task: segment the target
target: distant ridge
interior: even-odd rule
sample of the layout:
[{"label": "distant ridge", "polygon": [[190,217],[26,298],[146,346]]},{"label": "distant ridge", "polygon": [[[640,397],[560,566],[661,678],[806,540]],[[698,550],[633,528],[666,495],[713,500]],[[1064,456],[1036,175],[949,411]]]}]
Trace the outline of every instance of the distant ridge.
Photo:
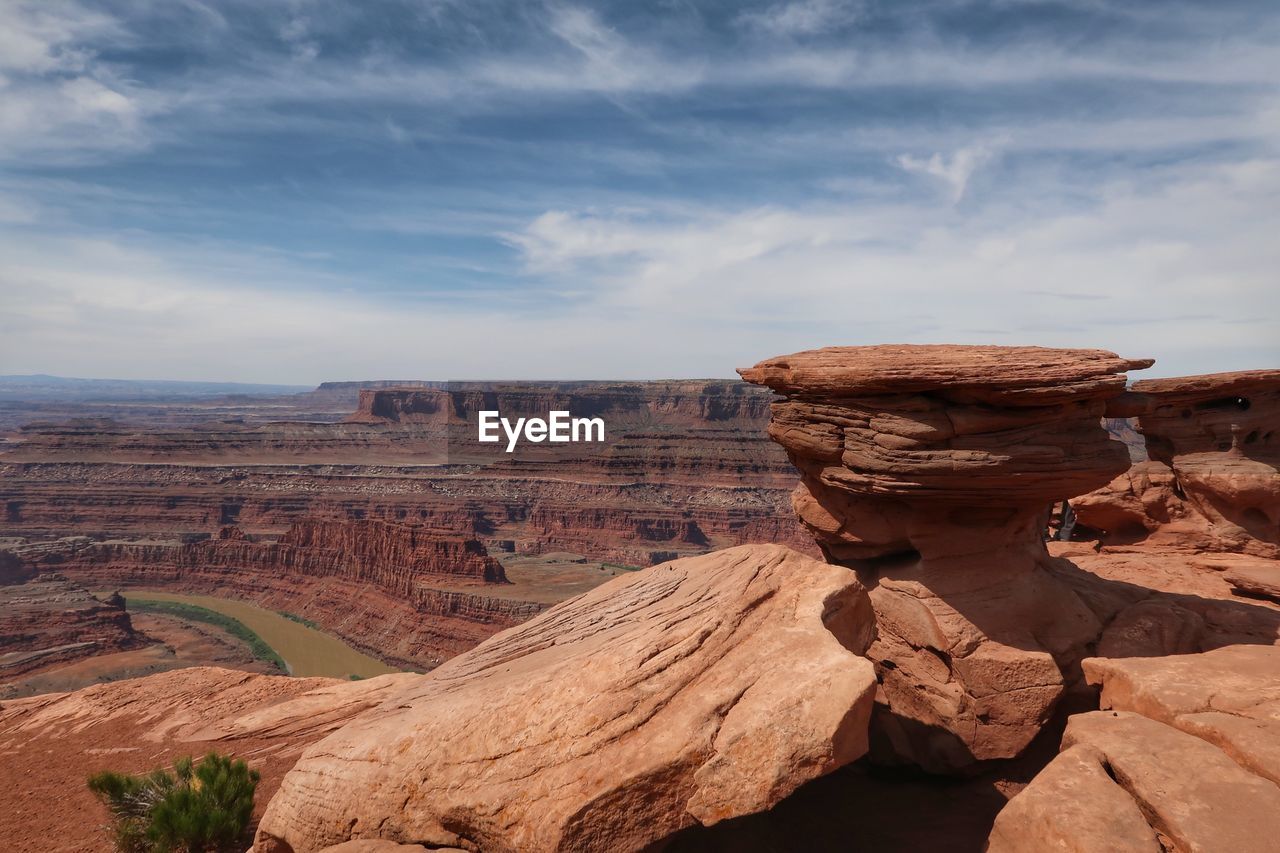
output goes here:
[{"label": "distant ridge", "polygon": [[313,390],[311,386],[206,381],[95,379],[57,376],[44,374],[0,375],[0,399],[19,400],[117,401],[198,399],[224,397],[230,395],[273,396],[303,393]]}]

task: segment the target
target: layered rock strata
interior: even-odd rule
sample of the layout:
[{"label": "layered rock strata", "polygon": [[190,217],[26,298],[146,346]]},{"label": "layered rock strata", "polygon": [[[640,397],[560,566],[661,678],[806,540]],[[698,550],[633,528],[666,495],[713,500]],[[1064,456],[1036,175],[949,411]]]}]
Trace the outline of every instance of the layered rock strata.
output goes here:
[{"label": "layered rock strata", "polygon": [[1105,351],[1006,347],[882,346],[829,348],[773,358],[739,371],[746,380],[768,386],[786,398],[774,404],[769,435],[783,446],[802,478],[792,497],[796,513],[830,560],[857,568],[876,608],[879,636],[869,651],[881,681],[876,722],[878,755],[943,771],[1018,754],[1044,725],[1079,660],[1103,629],[1098,617],[1073,589],[1055,576],[1043,539],[1051,502],[1089,491],[1129,468],[1129,453],[1100,424],[1107,401],[1125,391],[1125,370],[1147,367],[1151,360],[1127,360]]},{"label": "layered rock strata", "polygon": [[1089,682],[1100,686],[1102,711],[1070,717],[1059,755],[997,816],[989,844],[990,853],[1036,850],[1085,850],[1140,851],[1193,850],[1270,851],[1280,835],[1280,681],[1280,649],[1270,646],[1229,646],[1205,654],[1120,660],[1090,659],[1083,663]]},{"label": "layered rock strata", "polygon": [[1101,533],[1107,542],[1122,543],[1139,540],[1200,550],[1233,551],[1271,558],[1280,557],[1280,370],[1259,370],[1135,382],[1131,392],[1112,402],[1111,410],[1136,415],[1151,459],[1076,502],[1080,521]]},{"label": "layered rock strata", "polygon": [[491,851],[638,850],[694,823],[708,824],[768,808],[805,782],[863,755],[875,683],[871,664],[859,655],[871,640],[870,605],[853,574],[777,546],[744,546],[662,565],[613,580],[459,656],[309,750],[286,779],[260,824],[256,850],[312,852],[356,838]]},{"label": "layered rock strata", "polygon": [[20,584],[0,585],[0,681],[6,681],[54,665],[94,655],[138,648],[150,642],[135,630],[121,600],[100,601],[83,588],[56,574],[47,574]]},{"label": "layered rock strata", "polygon": [[[307,421],[279,419],[295,410],[276,405],[243,405],[243,423],[195,421],[188,411],[159,423],[85,421],[31,424],[0,445],[0,532],[34,539],[80,534],[113,539],[174,539],[209,533],[228,523],[276,536],[303,517],[475,527],[487,544],[526,554],[567,551],[622,564],[643,565],[747,542],[777,542],[812,549],[786,504],[792,476],[784,456],[765,435],[769,394],[742,382],[696,382],[457,384],[446,387],[371,388],[350,423],[314,422],[311,410],[301,409]],[[475,420],[480,409],[499,409],[506,417],[545,416],[553,409],[607,419],[606,443],[557,445],[555,453],[512,458],[502,447],[475,442]],[[458,426],[467,442],[455,441]]]},{"label": "layered rock strata", "polygon": [[60,548],[49,545],[26,548],[23,556],[38,569],[55,568],[86,583],[192,591],[226,595],[314,619],[356,646],[392,662],[411,668],[429,667],[481,641],[496,630],[522,621],[545,609],[543,604],[504,598],[488,592],[506,585],[504,567],[464,530],[452,531],[369,520],[346,522],[311,520],[295,523],[278,541],[259,541],[235,527],[224,527],[216,538],[183,544],[171,542],[128,543],[68,538]]}]

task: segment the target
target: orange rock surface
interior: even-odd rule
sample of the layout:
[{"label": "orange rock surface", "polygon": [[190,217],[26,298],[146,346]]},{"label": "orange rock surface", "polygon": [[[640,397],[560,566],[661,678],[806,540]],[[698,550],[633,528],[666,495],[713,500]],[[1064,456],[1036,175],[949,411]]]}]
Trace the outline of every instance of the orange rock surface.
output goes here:
[{"label": "orange rock surface", "polygon": [[396,688],[421,676],[391,675],[360,681],[258,675],[217,668],[188,668],[141,678],[0,703],[0,803],[0,832],[5,850],[17,853],[72,853],[111,849],[106,812],[84,785],[87,775],[102,770],[145,772],[172,762],[175,758],[214,750],[239,756],[263,774],[256,801],[262,808],[303,748],[379,702]]},{"label": "orange rock surface", "polygon": [[997,816],[988,849],[992,853],[1033,850],[1111,850],[1115,851],[1216,850],[1256,853],[1273,850],[1280,835],[1280,783],[1280,648],[1272,646],[1229,646],[1208,653],[1158,658],[1088,659],[1083,666],[1090,682],[1101,686],[1101,711],[1071,717],[1062,741],[1062,752]]},{"label": "orange rock surface", "polygon": [[801,785],[863,755],[875,681],[871,664],[861,656],[873,633],[870,606],[853,573],[776,546],[744,546],[662,565],[612,580],[458,656],[310,749],[287,777],[260,824],[256,849],[305,853],[353,839],[374,839],[491,851],[638,850],[694,823],[709,824],[768,808]]},{"label": "orange rock surface", "polygon": [[792,504],[828,558],[858,568],[878,614],[879,637],[869,652],[882,680],[876,724],[882,756],[940,770],[959,769],[980,760],[1015,756],[1040,732],[1064,689],[1064,671],[1069,671],[1101,633],[1104,624],[1082,598],[1052,572],[1042,535],[1051,502],[1095,489],[1129,467],[1129,453],[1100,424],[1107,400],[1123,393],[1126,369],[1146,367],[1150,360],[1129,360],[1101,350],[1056,350],[1031,347],[881,346],[828,348],[773,358],[739,371],[746,380],[765,384],[786,396],[774,406],[770,432],[802,474]]},{"label": "orange rock surface", "polygon": [[1150,460],[1077,502],[1080,522],[1101,532],[1106,542],[1131,542],[1146,538],[1157,544],[1204,550],[1241,552],[1280,559],[1280,370],[1261,370],[1139,381],[1118,405],[1136,414]]}]

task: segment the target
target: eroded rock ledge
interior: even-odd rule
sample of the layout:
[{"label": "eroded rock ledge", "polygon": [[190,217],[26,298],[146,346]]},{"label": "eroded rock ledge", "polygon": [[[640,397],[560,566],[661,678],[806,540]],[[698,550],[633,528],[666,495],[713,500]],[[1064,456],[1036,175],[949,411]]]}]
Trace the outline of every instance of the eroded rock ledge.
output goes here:
[{"label": "eroded rock ledge", "polygon": [[1272,559],[1280,557],[1280,370],[1258,370],[1140,381],[1108,406],[1111,413],[1137,417],[1149,459],[1076,503],[1081,522],[1100,532],[1109,543],[1124,543],[1146,538],[1157,544],[1204,550],[1239,552]]},{"label": "eroded rock ledge", "polygon": [[1032,347],[878,346],[826,348],[773,358],[739,371],[745,380],[769,386],[786,398],[774,404],[770,435],[783,446],[802,476],[792,500],[797,513],[830,560],[857,568],[875,606],[879,635],[869,651],[881,680],[876,721],[878,755],[942,771],[1018,754],[1043,726],[1064,689],[1064,671],[1072,671],[1103,629],[1098,617],[1073,590],[1054,575],[1042,532],[1051,502],[1093,490],[1130,467],[1128,453],[1100,424],[1107,402],[1125,391],[1125,370],[1145,368],[1152,360],[1130,360],[1102,350],[1060,350]]},{"label": "eroded rock ledge", "polygon": [[872,638],[871,606],[853,574],[777,546],[742,546],[625,575],[502,633],[445,664],[373,711],[312,747],[287,777],[260,824],[256,850],[310,852],[356,838],[490,851],[637,850],[696,822],[706,824],[769,808],[803,783],[862,756],[875,686],[872,665],[860,655]]}]

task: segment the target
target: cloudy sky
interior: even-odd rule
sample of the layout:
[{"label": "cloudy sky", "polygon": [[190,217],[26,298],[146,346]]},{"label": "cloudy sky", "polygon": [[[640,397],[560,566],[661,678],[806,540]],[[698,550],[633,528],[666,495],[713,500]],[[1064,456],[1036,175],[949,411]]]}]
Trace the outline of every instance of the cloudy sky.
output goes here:
[{"label": "cloudy sky", "polygon": [[1150,376],[1280,365],[1280,4],[1259,1],[773,0],[757,3],[408,1],[0,0],[0,373],[312,383],[327,379],[725,376],[763,357],[821,345],[890,342],[1027,343],[1100,347],[1159,359]]}]

